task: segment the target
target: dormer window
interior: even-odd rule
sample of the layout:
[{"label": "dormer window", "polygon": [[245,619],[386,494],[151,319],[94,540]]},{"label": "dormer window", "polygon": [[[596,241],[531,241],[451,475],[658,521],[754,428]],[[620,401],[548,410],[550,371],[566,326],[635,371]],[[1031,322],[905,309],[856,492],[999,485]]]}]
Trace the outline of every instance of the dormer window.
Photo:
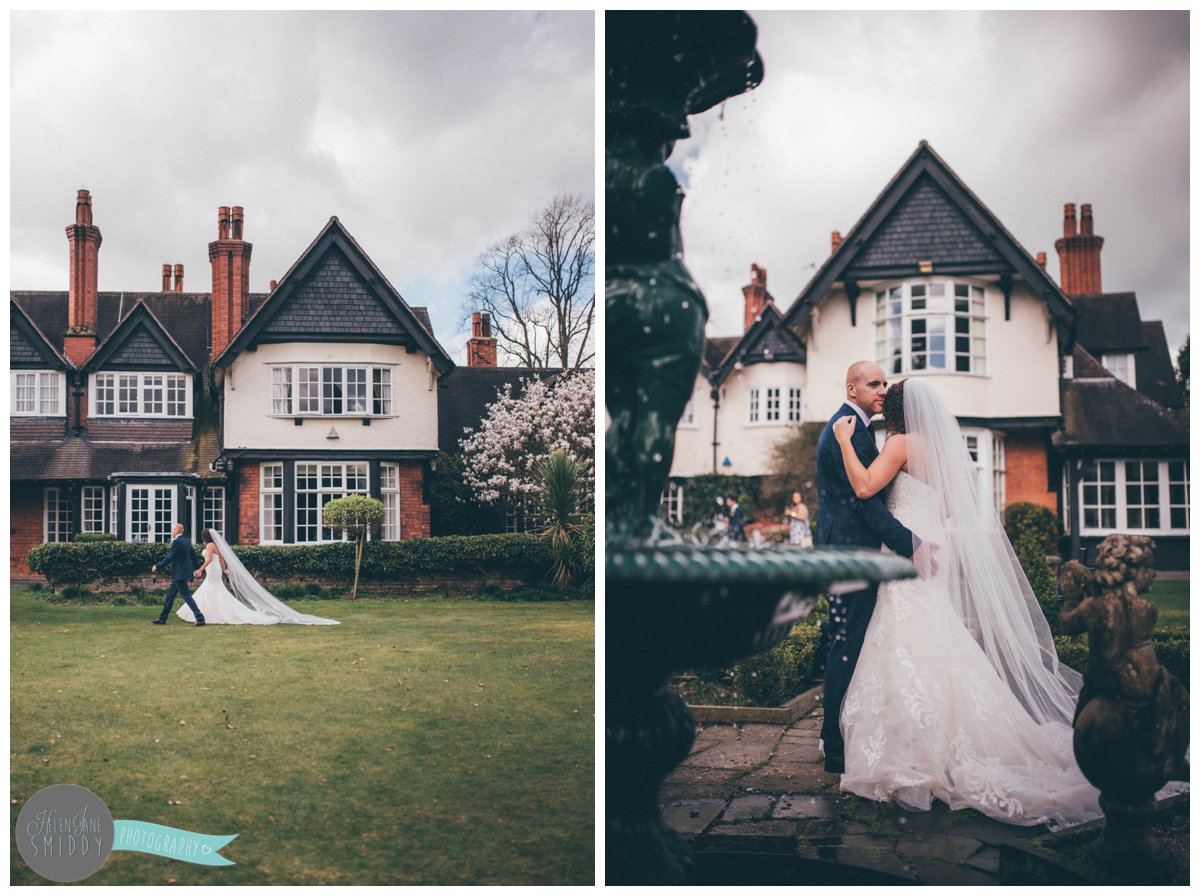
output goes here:
[{"label": "dormer window", "polygon": [[188,374],[149,372],[98,373],[91,376],[91,415],[97,417],[187,419],[192,416],[191,378]]},{"label": "dormer window", "polygon": [[65,412],[65,398],[66,378],[64,373],[57,371],[11,371],[11,407],[14,416],[63,416]]},{"label": "dormer window", "polygon": [[986,292],[984,287],[973,283],[944,279],[905,282],[876,292],[876,360],[889,374],[905,374],[925,371],[986,374]]},{"label": "dormer window", "polygon": [[1101,363],[1114,377],[1132,388],[1136,388],[1136,368],[1134,354],[1130,352],[1124,353],[1104,353],[1101,357]]},{"label": "dormer window", "polygon": [[341,416],[363,417],[392,415],[392,371],[390,367],[343,366],[311,366],[289,365],[271,367],[271,396],[269,413],[273,416]]}]

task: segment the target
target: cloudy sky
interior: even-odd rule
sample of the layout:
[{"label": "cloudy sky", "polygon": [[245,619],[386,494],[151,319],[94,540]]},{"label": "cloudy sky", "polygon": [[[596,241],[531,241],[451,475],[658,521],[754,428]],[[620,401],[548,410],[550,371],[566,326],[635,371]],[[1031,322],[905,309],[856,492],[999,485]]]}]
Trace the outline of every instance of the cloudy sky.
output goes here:
[{"label": "cloudy sky", "polygon": [[736,335],[742,326],[742,293],[753,262],[768,269],[768,286],[780,306],[788,307],[830,252],[830,232],[848,232],[924,138],[1031,254],[1046,251],[1050,275],[1060,277],[1054,241],[1061,236],[1064,203],[1093,204],[1096,233],[1104,238],[1101,281],[1105,291],[1136,291],[1144,320],[1162,319],[1173,354],[1189,332],[1189,25],[1187,13],[764,12],[754,13],[766,75],[761,87],[691,120],[693,139],[677,144],[672,162],[686,177],[683,232],[689,267],[707,295],[711,307],[710,335]]},{"label": "cloudy sky", "polygon": [[11,288],[66,290],[68,281],[66,225],[73,222],[76,189],[89,188],[102,238],[98,285],[103,291],[160,289],[162,264],[184,263],[186,290],[211,290],[207,244],[217,237],[217,208],[224,205],[245,207],[245,238],[254,244],[250,288],[258,293],[283,274],[335,214],[410,304],[429,306],[436,336],[453,358],[465,359],[464,301],[475,259],[489,244],[523,228],[532,214],[561,192],[595,194],[594,15],[590,12],[496,13],[16,13],[11,20]]}]

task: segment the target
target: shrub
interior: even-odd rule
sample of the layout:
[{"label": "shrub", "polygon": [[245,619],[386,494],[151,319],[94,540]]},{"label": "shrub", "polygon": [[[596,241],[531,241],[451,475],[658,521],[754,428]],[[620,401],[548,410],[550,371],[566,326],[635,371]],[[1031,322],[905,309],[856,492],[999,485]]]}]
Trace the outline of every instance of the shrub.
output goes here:
[{"label": "shrub", "polygon": [[111,533],[79,533],[74,536],[75,543],[92,543],[104,541],[117,541],[116,536]]},{"label": "shrub", "polygon": [[[388,581],[420,575],[479,575],[494,574],[527,581],[543,580],[551,564],[537,534],[521,534],[458,536],[390,542],[369,542],[365,547],[362,568],[363,578]],[[55,586],[145,576],[166,551],[165,545],[121,542],[55,543],[37,545],[28,552],[29,568],[47,578]],[[348,541],[311,546],[236,546],[234,551],[251,573],[258,577],[278,581],[300,576],[312,579],[348,579],[353,572],[354,545]]]},{"label": "shrub", "polygon": [[1037,535],[1027,531],[1014,546],[1018,560],[1030,584],[1053,635],[1061,634],[1055,572],[1048,562]]},{"label": "shrub", "polygon": [[324,525],[347,534],[355,546],[354,574],[351,599],[356,597],[360,575],[363,552],[368,535],[373,531],[378,531],[386,514],[386,507],[380,500],[360,495],[350,495],[330,501],[322,508],[322,520]]},{"label": "shrub", "polygon": [[1054,638],[1054,646],[1059,658],[1060,663],[1080,673],[1084,671],[1088,657],[1088,648],[1085,642],[1065,635],[1059,635]]},{"label": "shrub", "polygon": [[[1188,633],[1176,632],[1164,632],[1154,634],[1152,642],[1159,664],[1163,667],[1186,688],[1190,689],[1190,639]],[[1078,640],[1065,636],[1059,636],[1054,639],[1055,648],[1061,662],[1071,668],[1082,673],[1085,669],[1089,654],[1085,637]]]},{"label": "shrub", "polygon": [[773,648],[736,664],[732,669],[734,684],[740,692],[760,706],[777,706],[799,694],[811,686],[819,663],[817,648],[820,638],[819,626],[806,623],[795,626],[790,634]]},{"label": "shrub", "polygon": [[688,478],[684,487],[683,527],[710,526],[716,513],[725,511],[717,507],[715,499],[741,495],[739,501],[746,516],[751,516],[761,492],[761,477],[748,477],[711,474]]},{"label": "shrub", "polygon": [[272,591],[273,595],[281,600],[291,600],[305,596],[306,591],[305,587],[297,584],[289,583],[283,583],[274,587]]},{"label": "shrub", "polygon": [[318,598],[319,599],[323,591],[322,587],[319,584],[310,582],[305,585],[304,588],[306,595]]},{"label": "shrub", "polygon": [[1019,502],[1006,508],[1004,518],[1006,532],[1014,548],[1023,540],[1030,540],[1043,555],[1057,555],[1059,551],[1059,529],[1056,515],[1048,509],[1029,502]]}]

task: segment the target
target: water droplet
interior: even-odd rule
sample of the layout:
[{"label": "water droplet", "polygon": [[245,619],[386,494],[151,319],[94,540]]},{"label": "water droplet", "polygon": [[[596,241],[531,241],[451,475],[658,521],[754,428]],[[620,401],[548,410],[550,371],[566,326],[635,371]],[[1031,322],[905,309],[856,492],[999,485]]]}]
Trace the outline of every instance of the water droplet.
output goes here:
[{"label": "water droplet", "polygon": [[653,461],[656,463],[660,463],[662,460],[662,454],[659,452],[655,452],[652,456]]},{"label": "water droplet", "polygon": [[658,236],[657,231],[649,231],[646,236],[650,239],[654,239]]},{"label": "water droplet", "polygon": [[647,334],[651,334],[651,326],[647,325],[643,327],[643,332]]},{"label": "water droplet", "polygon": [[681,304],[681,308],[686,309],[689,307],[689,303],[687,300],[683,300]]},{"label": "water droplet", "polygon": [[669,323],[670,321],[670,315],[666,313],[663,317],[663,322],[665,323]]},{"label": "water droplet", "polygon": [[657,285],[657,278],[653,277],[649,278],[648,283],[652,287]]}]

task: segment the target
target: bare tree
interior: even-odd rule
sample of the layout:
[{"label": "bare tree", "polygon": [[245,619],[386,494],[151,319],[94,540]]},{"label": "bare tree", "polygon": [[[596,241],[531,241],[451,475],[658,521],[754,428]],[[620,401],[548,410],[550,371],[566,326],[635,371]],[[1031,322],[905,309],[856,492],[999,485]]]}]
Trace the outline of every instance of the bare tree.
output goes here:
[{"label": "bare tree", "polygon": [[594,359],[592,332],[594,320],[594,203],[577,195],[561,194],[533,216],[529,227],[490,246],[479,258],[479,269],[473,278],[467,312],[489,312],[498,347],[521,367],[574,369],[590,365]]}]

